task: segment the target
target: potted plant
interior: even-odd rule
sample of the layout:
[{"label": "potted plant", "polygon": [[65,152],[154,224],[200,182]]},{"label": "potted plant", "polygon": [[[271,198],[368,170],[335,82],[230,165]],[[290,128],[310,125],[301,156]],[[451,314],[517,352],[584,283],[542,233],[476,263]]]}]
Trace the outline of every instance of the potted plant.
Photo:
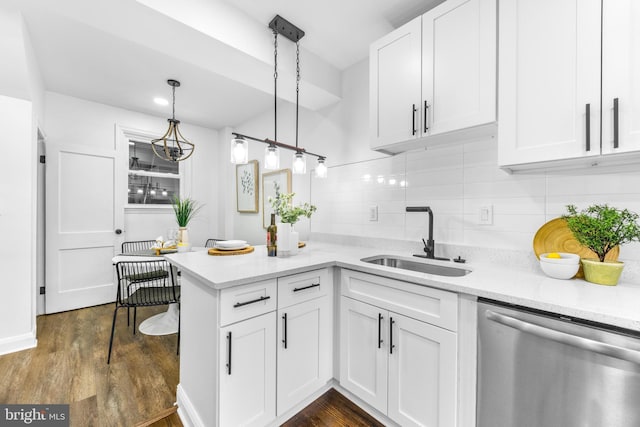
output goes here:
[{"label": "potted plant", "polygon": [[181,198],[174,196],[172,205],[179,228],[179,232],[178,241],[184,246],[189,244],[188,230],[187,229],[189,223],[197,213],[201,207],[196,201],[190,198]]},{"label": "potted plant", "polygon": [[605,260],[606,255],[616,246],[635,241],[640,241],[640,226],[638,222],[639,215],[626,209],[619,209],[605,205],[593,205],[579,212],[574,205],[567,205],[568,215],[562,216],[567,222],[568,227],[577,241],[583,246],[588,248],[596,254],[597,258],[582,258],[585,279],[589,282],[606,285],[616,285],[624,265],[622,262]]},{"label": "potted plant", "polygon": [[316,206],[306,203],[296,206],[293,205],[293,198],[296,193],[279,193],[279,186],[275,184],[276,198],[269,197],[269,202],[273,209],[275,214],[279,217],[281,222],[277,225],[278,235],[278,253],[297,250],[298,244],[298,233],[293,230],[293,225],[302,217],[310,218],[313,213],[317,210]]}]

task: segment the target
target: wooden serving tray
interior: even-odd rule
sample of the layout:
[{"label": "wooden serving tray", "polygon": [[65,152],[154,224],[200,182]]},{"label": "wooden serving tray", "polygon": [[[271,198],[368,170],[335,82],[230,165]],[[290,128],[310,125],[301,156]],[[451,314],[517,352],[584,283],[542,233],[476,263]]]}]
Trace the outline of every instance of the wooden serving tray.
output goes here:
[{"label": "wooden serving tray", "polygon": [[254,247],[253,246],[249,246],[247,247],[242,249],[236,250],[221,250],[216,248],[212,248],[208,249],[208,253],[209,255],[218,256],[239,255],[246,254],[250,253],[254,251]]},{"label": "wooden serving tray", "polygon": [[177,252],[177,246],[168,246],[170,247],[156,248],[152,248],[152,249],[156,256],[158,256],[162,254],[165,254]]},{"label": "wooden serving tray", "polygon": [[[560,217],[551,220],[544,224],[536,233],[533,240],[533,249],[538,259],[542,253],[555,252],[563,252],[576,254],[583,258],[597,258],[597,255],[589,249],[579,244],[568,227],[565,219]],[[607,255],[604,259],[613,261],[617,260],[619,253],[619,247],[615,246]],[[581,264],[575,277],[581,278],[585,276]]]}]

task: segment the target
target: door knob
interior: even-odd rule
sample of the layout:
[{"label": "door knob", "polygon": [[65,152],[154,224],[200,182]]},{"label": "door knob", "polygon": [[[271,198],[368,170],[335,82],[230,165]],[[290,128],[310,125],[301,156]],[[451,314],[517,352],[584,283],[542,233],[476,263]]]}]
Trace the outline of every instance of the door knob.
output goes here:
[{"label": "door knob", "polygon": [[122,230],[120,229],[116,229],[115,232],[115,234],[119,235],[122,234]]}]

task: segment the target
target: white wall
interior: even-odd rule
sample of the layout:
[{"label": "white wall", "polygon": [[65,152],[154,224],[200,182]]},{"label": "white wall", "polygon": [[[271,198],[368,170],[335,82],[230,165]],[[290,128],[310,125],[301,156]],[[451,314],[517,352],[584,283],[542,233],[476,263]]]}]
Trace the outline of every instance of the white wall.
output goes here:
[{"label": "white wall", "polygon": [[43,117],[43,83],[21,13],[4,8],[0,9],[0,55],[3,59],[3,65],[0,69],[0,114],[2,118],[3,136],[0,147],[4,153],[11,153],[11,160],[4,163],[3,170],[5,184],[0,191],[0,232],[4,241],[0,254],[5,270],[3,297],[0,303],[0,354],[36,346],[36,223],[36,198],[37,124]]},{"label": "white wall", "polygon": [[0,256],[3,268],[2,298],[0,298],[0,354],[35,346],[35,255],[34,196],[33,189],[35,185],[34,124],[33,119],[32,102],[0,95],[0,115],[3,119],[3,136],[0,146],[2,152],[11,153],[11,161],[4,161],[3,172],[6,181],[0,188],[0,233],[4,242],[0,247]]},{"label": "white wall", "polygon": [[[368,119],[363,119],[363,114],[368,114],[368,73],[366,63],[361,63],[345,71],[343,92],[345,96],[335,125],[342,129],[325,140],[332,145],[321,150],[339,154],[332,158],[327,180],[311,179],[311,201],[319,207],[311,222],[311,232],[418,241],[427,234],[427,214],[405,213],[405,206],[428,205],[433,209],[435,220],[434,238],[436,242],[467,245],[477,247],[513,249],[522,251],[532,250],[532,241],[536,231],[547,221],[563,214],[568,203],[583,207],[595,203],[605,203],[640,213],[640,172],[634,167],[606,174],[596,168],[559,174],[510,175],[497,168],[497,143],[493,138],[424,150],[417,150],[389,157],[373,153],[368,147]],[[630,244],[621,248],[621,259],[640,260],[640,244]],[[493,207],[493,225],[479,225],[479,208],[487,205]],[[369,221],[369,207],[378,206],[378,221]]]},{"label": "white wall", "polygon": [[[384,157],[386,156],[372,151],[368,149],[368,78],[362,78],[368,75],[368,61],[362,61],[342,73],[342,101],[316,112],[300,107],[299,118],[299,145],[307,150],[327,157],[326,164],[330,167],[343,164]],[[260,173],[260,210],[257,214],[239,213],[235,209],[230,213],[234,238],[244,239],[256,244],[264,244],[266,237],[265,231],[262,226],[262,180],[264,152],[265,144],[250,141],[250,159],[258,160]],[[278,108],[278,141],[295,146],[295,105],[279,99]],[[274,138],[274,120],[273,111],[271,110],[237,127],[235,131],[258,138]],[[310,182],[314,179],[312,171],[316,164],[316,157],[309,156],[307,162],[307,175],[293,175],[292,188],[296,194],[294,203],[310,202],[312,198]],[[300,233],[301,241],[309,238],[310,223],[314,218],[310,220],[302,218],[295,227]],[[292,151],[281,150],[281,168],[291,168]],[[235,167],[226,172],[235,186]],[[235,189],[226,200],[235,207]],[[228,147],[223,156],[229,157]],[[299,96],[305,97],[302,89]]]},{"label": "white wall", "polygon": [[[117,125],[121,128],[134,129],[153,135],[160,135],[166,131],[167,123],[166,118],[152,116],[50,92],[46,92],[46,116],[45,131],[47,135],[47,142],[52,144],[61,142],[84,145],[113,144]],[[204,206],[199,214],[190,224],[190,236],[194,245],[202,247],[208,237],[219,235],[218,198],[218,172],[215,166],[219,149],[217,131],[181,122],[180,128],[183,135],[197,146],[192,157],[184,162],[190,162],[188,168],[190,172],[185,175],[185,196],[192,197]],[[153,239],[160,235],[165,235],[168,228],[176,228],[175,217],[170,205],[155,209],[147,209],[141,208],[125,209],[125,240],[136,240]],[[122,171],[126,173],[127,165],[125,164]]]}]

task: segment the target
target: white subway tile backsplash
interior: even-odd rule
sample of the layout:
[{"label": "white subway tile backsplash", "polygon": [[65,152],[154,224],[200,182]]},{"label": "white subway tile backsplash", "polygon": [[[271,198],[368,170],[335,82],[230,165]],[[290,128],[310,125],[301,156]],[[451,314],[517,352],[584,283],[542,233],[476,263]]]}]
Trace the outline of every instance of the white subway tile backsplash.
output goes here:
[{"label": "white subway tile backsplash", "polygon": [[[528,252],[532,252],[532,239],[536,232],[544,223],[565,213],[567,204],[576,204],[580,209],[596,202],[640,212],[640,174],[631,169],[620,173],[580,173],[576,172],[537,174],[508,174],[497,167],[497,144],[494,137],[482,140],[424,150],[416,150],[388,157],[330,168],[328,179],[312,179],[312,202],[319,207],[311,223],[311,232],[346,236],[350,239],[359,239],[367,237],[400,239],[406,241],[419,242],[422,237],[427,237],[428,217],[426,213],[405,213],[405,206],[430,206],[434,214],[434,238],[437,244],[461,245]],[[622,248],[620,257],[629,260],[640,260],[640,244],[630,244]],[[493,206],[493,225],[479,225],[479,218],[481,206]],[[369,209],[372,205],[378,207],[378,221],[369,221]]]}]

